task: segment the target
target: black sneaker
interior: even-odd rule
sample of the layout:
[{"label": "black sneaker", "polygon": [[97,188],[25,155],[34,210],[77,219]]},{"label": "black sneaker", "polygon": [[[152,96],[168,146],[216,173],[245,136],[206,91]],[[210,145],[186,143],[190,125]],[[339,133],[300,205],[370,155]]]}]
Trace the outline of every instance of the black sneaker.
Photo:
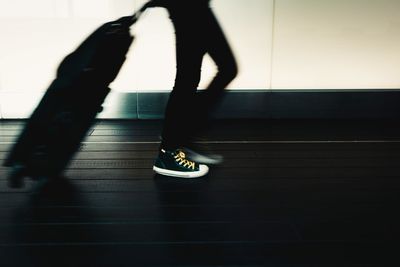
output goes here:
[{"label": "black sneaker", "polygon": [[186,153],[186,157],[190,160],[197,162],[200,164],[217,165],[222,163],[223,161],[223,157],[222,155],[214,154],[207,154],[196,151],[193,150],[188,148],[184,148],[184,150]]},{"label": "black sneaker", "polygon": [[185,151],[181,149],[177,149],[174,151],[169,151],[162,149],[161,150],[158,157],[152,169],[157,173],[162,175],[169,176],[184,178],[195,178],[203,176],[207,174],[209,170],[208,166],[201,164],[195,162],[187,159],[186,156]]}]

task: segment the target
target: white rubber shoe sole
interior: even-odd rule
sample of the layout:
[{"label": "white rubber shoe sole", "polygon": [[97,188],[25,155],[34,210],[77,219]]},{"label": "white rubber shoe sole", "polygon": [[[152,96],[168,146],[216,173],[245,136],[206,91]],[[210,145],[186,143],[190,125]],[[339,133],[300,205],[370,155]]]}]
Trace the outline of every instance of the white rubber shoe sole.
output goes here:
[{"label": "white rubber shoe sole", "polygon": [[176,171],[165,169],[160,168],[155,166],[153,166],[153,170],[157,173],[162,175],[167,176],[182,178],[196,178],[201,177],[207,174],[209,170],[208,166],[201,164],[199,165],[199,169],[198,171],[194,171],[186,172]]}]

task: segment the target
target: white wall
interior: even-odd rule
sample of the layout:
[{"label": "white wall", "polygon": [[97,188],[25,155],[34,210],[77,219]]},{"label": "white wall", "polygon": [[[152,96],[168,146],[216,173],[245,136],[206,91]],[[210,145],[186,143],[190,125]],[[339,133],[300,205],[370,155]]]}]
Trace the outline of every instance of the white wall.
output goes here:
[{"label": "white wall", "polygon": [[[145,1],[141,0],[0,0],[0,31],[2,38],[0,45],[0,68],[3,90],[12,92],[21,91],[43,91],[54,77],[55,69],[64,56],[71,51],[91,32],[102,23],[131,13]],[[237,55],[242,71],[230,88],[235,89],[265,89],[268,85],[268,78],[270,63],[270,55],[271,35],[264,31],[271,31],[272,11],[272,1],[266,0],[215,0],[214,8],[228,36]],[[151,10],[133,27],[132,31],[137,38],[128,55],[128,59],[116,81],[113,85],[113,89],[120,91],[151,90],[168,90],[172,88],[175,70],[174,32],[165,9],[157,8]],[[201,87],[205,86],[215,71],[214,66],[211,61],[206,59]],[[157,73],[156,77],[150,73]]]},{"label": "white wall", "polygon": [[328,88],[341,89],[394,88],[400,88],[400,0],[276,0],[275,15],[275,22],[272,88],[278,89],[291,88],[323,89]]},{"label": "white wall", "polygon": [[[213,0],[212,6],[232,46],[240,66],[240,73],[233,83],[228,87],[231,89],[266,89],[269,85],[272,26],[273,0]],[[113,85],[119,91],[131,90],[133,86],[141,90],[170,90],[173,86],[175,71],[175,61],[174,32],[166,10],[162,8],[156,8],[149,11],[137,24],[133,29],[137,39],[129,54],[129,58]],[[205,88],[215,72],[215,66],[210,59],[206,58],[202,69],[203,73],[200,88]],[[136,2],[138,6],[146,1],[141,0]],[[157,72],[157,77],[151,74]]]}]

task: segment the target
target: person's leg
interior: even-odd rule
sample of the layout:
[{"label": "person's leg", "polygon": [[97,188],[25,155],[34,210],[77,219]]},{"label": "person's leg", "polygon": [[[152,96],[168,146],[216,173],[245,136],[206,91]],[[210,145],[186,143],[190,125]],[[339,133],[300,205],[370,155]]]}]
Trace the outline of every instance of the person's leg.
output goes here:
[{"label": "person's leg", "polygon": [[201,27],[202,44],[205,49],[217,66],[217,72],[213,79],[205,90],[196,94],[196,98],[194,112],[192,115],[191,126],[188,127],[187,140],[185,150],[188,158],[194,161],[201,163],[214,165],[219,164],[223,161],[223,157],[219,155],[210,152],[208,148],[203,145],[195,144],[196,137],[200,135],[211,128],[210,117],[223,97],[226,86],[236,77],[238,70],[236,61],[230,46],[220,26],[211,9],[203,9],[202,16],[202,29]]},{"label": "person's leg", "polygon": [[211,9],[209,9],[204,15],[205,24],[203,28],[207,31],[203,35],[204,37],[203,44],[207,52],[215,63],[217,67],[217,72],[216,74],[205,90],[196,94],[196,102],[195,115],[191,129],[192,133],[188,136],[193,136],[209,128],[210,117],[223,97],[225,89],[230,82],[236,77],[238,70],[237,64],[231,48],[220,26]]},{"label": "person's leg", "polygon": [[238,72],[237,64],[231,48],[218,22],[210,8],[207,17],[207,21],[208,37],[204,43],[207,52],[215,63],[217,67],[217,72],[213,79],[209,84],[206,89],[199,97],[200,109],[210,112],[214,109],[223,96],[224,90],[227,86],[236,76]]},{"label": "person's leg", "polygon": [[202,62],[205,51],[202,44],[202,40],[199,38],[197,24],[192,27],[190,25],[189,19],[174,19],[176,42],[176,72],[175,83],[166,107],[162,138],[161,148],[168,149],[174,149],[186,144],[191,131],[188,127],[191,125],[195,111],[195,100],[196,92],[200,79]]},{"label": "person's leg", "polygon": [[162,140],[158,157],[152,169],[156,172],[163,175],[185,178],[192,178],[204,176],[208,171],[208,167],[187,159],[185,150],[179,149],[186,144],[190,133],[190,122],[193,118],[194,110],[195,95],[200,78],[202,60],[205,52],[198,35],[198,20],[188,17],[179,17],[173,21],[175,26],[176,36],[176,62],[177,68],[176,73],[175,84],[169,98],[165,113],[164,125],[162,135]]}]

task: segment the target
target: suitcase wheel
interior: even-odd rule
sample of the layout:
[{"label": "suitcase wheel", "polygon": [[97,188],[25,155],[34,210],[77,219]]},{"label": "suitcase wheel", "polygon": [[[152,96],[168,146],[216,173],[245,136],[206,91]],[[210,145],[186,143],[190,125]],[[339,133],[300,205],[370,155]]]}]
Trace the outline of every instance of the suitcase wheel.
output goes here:
[{"label": "suitcase wheel", "polygon": [[15,164],[17,165],[13,165],[9,173],[8,178],[8,184],[10,188],[22,188],[24,185],[24,178],[26,173],[26,169],[24,165]]}]

